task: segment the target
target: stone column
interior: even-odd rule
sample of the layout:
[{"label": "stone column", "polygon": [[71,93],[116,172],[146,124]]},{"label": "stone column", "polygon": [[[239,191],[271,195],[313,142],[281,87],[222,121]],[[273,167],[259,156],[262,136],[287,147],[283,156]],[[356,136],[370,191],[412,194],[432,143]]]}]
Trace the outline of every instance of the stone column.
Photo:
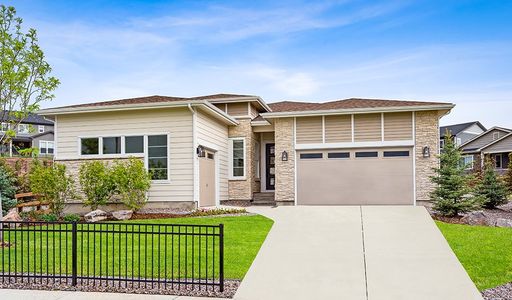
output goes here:
[{"label": "stone column", "polygon": [[[275,161],[276,173],[275,196],[276,203],[279,205],[294,205],[295,197],[295,166],[294,143],[294,118],[279,118],[274,120],[275,132],[275,146],[276,156]],[[284,150],[288,153],[288,161],[282,161],[282,154]]]},{"label": "stone column", "polygon": [[[435,188],[435,184],[431,182],[430,177],[435,175],[433,168],[439,167],[439,118],[438,111],[422,111],[418,112],[415,112],[415,130],[416,134],[415,139],[416,151],[416,200],[418,205],[426,205],[430,200],[430,192]],[[427,158],[423,157],[423,147],[430,147],[430,157]]]}]

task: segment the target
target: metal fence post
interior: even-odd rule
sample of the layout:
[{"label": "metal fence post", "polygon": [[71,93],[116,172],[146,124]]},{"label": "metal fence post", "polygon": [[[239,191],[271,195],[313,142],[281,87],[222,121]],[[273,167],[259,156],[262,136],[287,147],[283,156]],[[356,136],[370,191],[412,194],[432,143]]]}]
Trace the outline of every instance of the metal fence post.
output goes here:
[{"label": "metal fence post", "polygon": [[219,287],[220,292],[224,292],[224,226],[223,224],[219,224],[219,279],[220,289]]},{"label": "metal fence post", "polygon": [[72,286],[76,286],[77,284],[77,224],[75,220],[73,223],[72,221]]}]

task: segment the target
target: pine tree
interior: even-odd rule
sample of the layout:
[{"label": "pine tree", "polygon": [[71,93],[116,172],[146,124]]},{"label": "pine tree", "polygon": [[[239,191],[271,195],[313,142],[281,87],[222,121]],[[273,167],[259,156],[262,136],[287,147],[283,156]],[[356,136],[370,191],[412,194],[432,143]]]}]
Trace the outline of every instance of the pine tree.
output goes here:
[{"label": "pine tree", "polygon": [[487,208],[494,208],[500,205],[508,203],[507,195],[508,197],[508,192],[507,188],[505,184],[499,177],[494,168],[494,164],[491,160],[487,160],[484,167],[482,179],[478,185],[476,191],[476,195],[481,197],[483,200],[483,206]]},{"label": "pine tree", "polygon": [[512,153],[510,153],[509,156],[509,162],[507,172],[506,172],[504,177],[505,185],[507,186],[509,194],[512,194]]},{"label": "pine tree", "polygon": [[472,190],[469,184],[472,177],[465,173],[466,166],[461,163],[462,159],[461,151],[455,146],[451,134],[447,131],[445,137],[445,144],[442,152],[440,155],[440,167],[434,169],[436,176],[431,176],[431,181],[436,184],[435,190],[431,192],[430,197],[433,202],[433,209],[443,215],[448,216],[455,216],[461,213],[475,210],[481,207],[481,199],[472,195]]}]

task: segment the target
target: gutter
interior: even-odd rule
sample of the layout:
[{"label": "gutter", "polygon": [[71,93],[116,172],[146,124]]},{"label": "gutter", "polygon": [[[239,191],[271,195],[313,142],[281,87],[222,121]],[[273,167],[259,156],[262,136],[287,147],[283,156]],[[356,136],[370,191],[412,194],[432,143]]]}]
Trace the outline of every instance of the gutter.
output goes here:
[{"label": "gutter", "polygon": [[456,106],[453,104],[446,104],[442,105],[435,105],[413,106],[387,107],[366,108],[346,109],[313,110],[300,111],[282,112],[272,112],[259,114],[263,117],[268,118],[291,117],[295,117],[329,115],[354,114],[360,113],[361,114],[365,113],[384,112],[396,112],[417,111],[440,110],[446,109],[450,110]]}]

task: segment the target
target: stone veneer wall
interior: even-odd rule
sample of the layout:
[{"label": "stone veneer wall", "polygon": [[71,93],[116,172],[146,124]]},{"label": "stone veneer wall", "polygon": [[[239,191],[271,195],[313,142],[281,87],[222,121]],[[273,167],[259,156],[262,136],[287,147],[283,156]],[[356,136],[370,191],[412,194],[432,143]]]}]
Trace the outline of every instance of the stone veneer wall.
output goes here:
[{"label": "stone veneer wall", "polygon": [[228,185],[229,200],[253,200],[253,192],[259,192],[259,184],[256,180],[256,173],[254,156],[255,154],[255,144],[258,140],[257,135],[253,133],[250,119],[238,119],[240,125],[234,126],[229,126],[228,133],[229,138],[240,137],[245,137],[246,157],[246,176],[245,180],[229,180]]},{"label": "stone veneer wall", "polygon": [[[294,118],[280,118],[274,121],[275,131],[276,171],[275,200],[279,205],[294,204],[295,192],[295,165],[294,142]],[[281,155],[284,150],[288,153],[288,161],[281,161]]]},{"label": "stone veneer wall", "polygon": [[[430,176],[436,175],[433,169],[439,166],[439,159],[438,155],[439,151],[439,118],[438,111],[422,111],[420,112],[415,112],[415,128],[416,134],[415,138],[416,152],[416,198],[417,204],[423,205],[428,204],[423,201],[430,201],[430,192],[435,188],[435,184],[430,181]],[[430,147],[430,158],[424,158],[422,151],[425,146]]]}]

